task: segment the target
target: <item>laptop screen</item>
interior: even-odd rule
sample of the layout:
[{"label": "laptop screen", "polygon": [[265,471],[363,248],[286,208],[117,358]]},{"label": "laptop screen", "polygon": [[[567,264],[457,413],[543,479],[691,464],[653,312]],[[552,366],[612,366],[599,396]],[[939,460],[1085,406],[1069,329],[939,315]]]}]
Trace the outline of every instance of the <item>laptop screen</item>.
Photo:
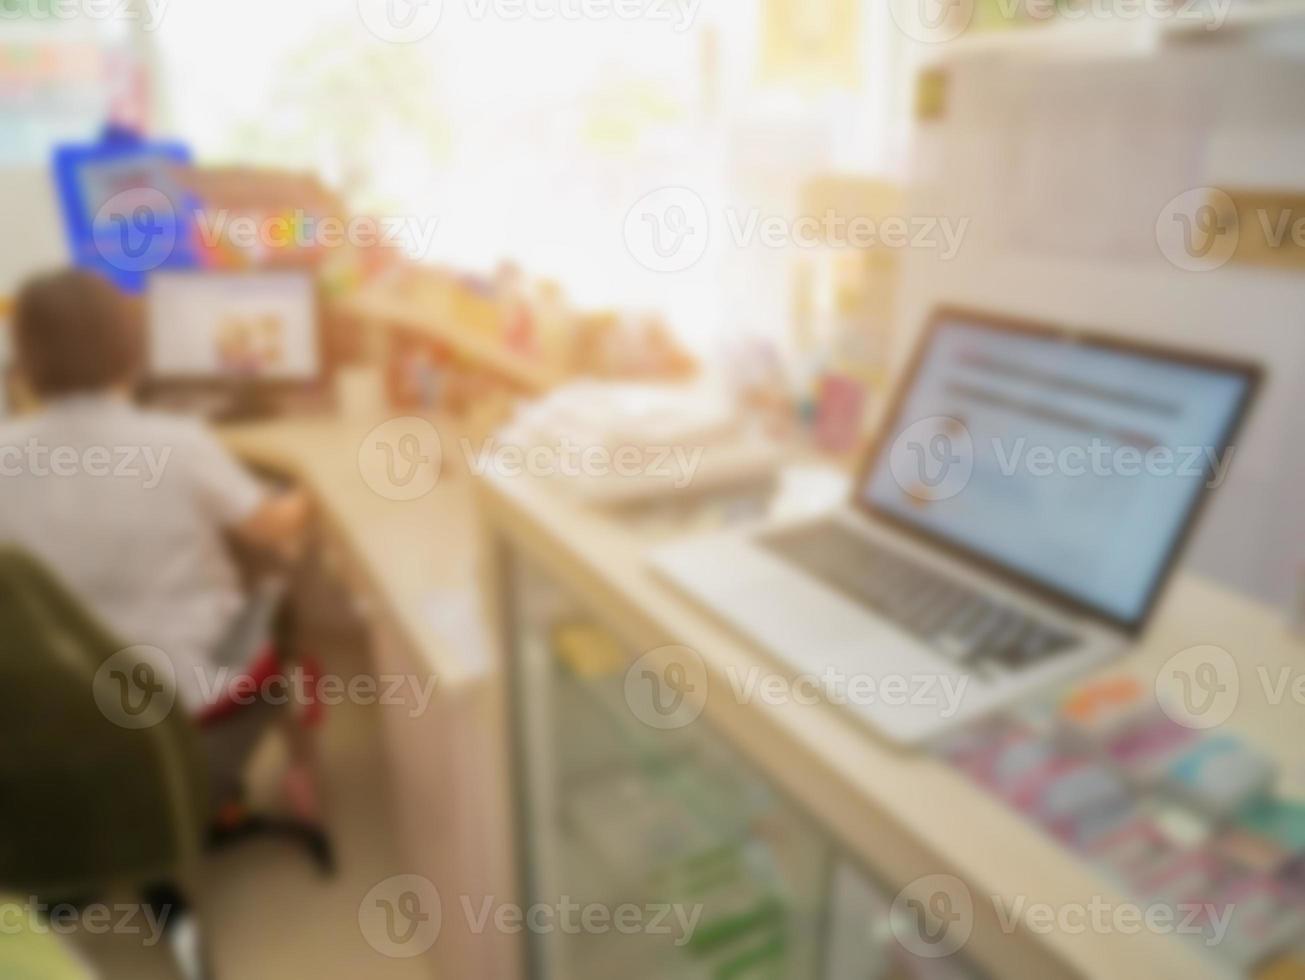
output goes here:
[{"label": "laptop screen", "polygon": [[1256,382],[1255,368],[1144,350],[1055,332],[1012,327],[951,311],[937,317],[858,493],[863,507],[1127,627],[1141,625],[1204,490],[1222,483],[1235,459],[1235,447],[1227,445]]}]

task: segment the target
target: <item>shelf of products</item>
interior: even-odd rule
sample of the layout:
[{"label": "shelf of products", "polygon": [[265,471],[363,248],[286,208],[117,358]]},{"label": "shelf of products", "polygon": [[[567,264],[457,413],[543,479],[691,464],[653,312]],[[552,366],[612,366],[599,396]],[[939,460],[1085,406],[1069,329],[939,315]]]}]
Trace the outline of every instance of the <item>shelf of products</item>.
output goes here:
[{"label": "shelf of products", "polygon": [[460,357],[489,370],[528,392],[543,393],[560,381],[561,376],[541,367],[525,355],[516,353],[488,335],[447,320],[436,314],[388,295],[385,290],[373,287],[365,290],[346,303],[349,312],[360,319],[380,321],[418,334],[449,347]]},{"label": "shelf of products", "polygon": [[388,271],[359,288],[345,306],[357,320],[385,325],[398,339],[390,346],[397,363],[392,366],[408,395],[421,398],[437,365],[453,365],[489,378],[517,393],[540,395],[574,377],[647,381],[680,381],[694,376],[696,365],[657,317],[626,317],[613,313],[585,313],[572,309],[555,282],[528,280],[515,266],[505,262],[491,278],[472,276],[434,267],[406,265]]}]

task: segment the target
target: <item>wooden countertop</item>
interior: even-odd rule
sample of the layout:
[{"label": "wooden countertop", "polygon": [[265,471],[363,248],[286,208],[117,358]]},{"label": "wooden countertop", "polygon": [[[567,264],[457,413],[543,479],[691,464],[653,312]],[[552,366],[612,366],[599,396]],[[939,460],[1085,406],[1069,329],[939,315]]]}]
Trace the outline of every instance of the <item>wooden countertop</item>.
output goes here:
[{"label": "wooden countertop", "polygon": [[[926,873],[943,872],[961,877],[975,897],[975,931],[967,948],[992,969],[1013,975],[1188,978],[1211,975],[1210,964],[1173,936],[1059,932],[1038,937],[1000,931],[990,897],[1047,903],[1058,908],[1095,899],[1126,906],[1131,899],[998,801],[928,755],[902,751],[882,741],[847,715],[829,706],[740,704],[730,697],[709,700],[705,717],[870,866],[891,881],[904,882]],[[222,434],[228,446],[252,463],[291,472],[315,493],[326,525],[365,577],[368,591],[447,688],[475,679],[481,673],[433,624],[428,610],[433,594],[466,589],[476,578],[477,506],[497,536],[508,536],[609,618],[622,634],[647,646],[681,643],[699,652],[717,681],[728,671],[768,665],[749,644],[652,577],[642,562],[648,541],[609,517],[581,507],[534,479],[474,478],[453,464],[427,496],[411,501],[391,500],[369,488],[358,466],[358,450],[373,426],[327,418],[304,418],[228,428]],[[1305,796],[1305,751],[1300,708],[1290,697],[1268,704],[1261,677],[1305,673],[1305,644],[1290,635],[1273,610],[1191,575],[1179,577],[1169,590],[1145,639],[1117,665],[1152,684],[1164,663],[1178,651],[1201,643],[1222,646],[1237,658],[1242,695],[1228,726],[1273,752],[1281,767],[1281,791]],[[446,447],[455,435],[441,423]]]},{"label": "wooden countertop", "polygon": [[[705,716],[887,880],[904,883],[924,874],[943,872],[961,877],[975,898],[975,930],[967,948],[1002,975],[1185,978],[1215,975],[1211,962],[1175,936],[1057,931],[1023,943],[998,929],[992,898],[1019,899],[1060,908],[1101,900],[1135,908],[1137,903],[1002,803],[928,755],[903,751],[883,741],[846,714],[826,705],[741,705],[727,696],[708,698]],[[678,643],[699,652],[709,669],[712,690],[727,690],[726,672],[768,664],[748,643],[656,579],[645,568],[642,555],[649,543],[613,520],[584,509],[534,480],[497,478],[480,481],[481,509],[497,532],[523,548],[612,621],[610,625],[649,648]],[[1272,752],[1282,768],[1281,790],[1305,795],[1305,729],[1299,704],[1267,704],[1256,669],[1305,671],[1305,644],[1290,636],[1275,611],[1189,574],[1175,580],[1142,643],[1112,670],[1126,669],[1153,685],[1162,665],[1177,652],[1198,644],[1220,645],[1238,657],[1242,695],[1229,726]]]},{"label": "wooden countertop", "polygon": [[[472,587],[476,580],[476,529],[472,515],[471,478],[447,457],[435,487],[427,494],[415,500],[391,500],[368,485],[358,461],[359,451],[374,425],[328,417],[306,417],[226,427],[220,433],[227,447],[249,463],[291,474],[312,492],[333,545],[344,549],[350,562],[365,578],[365,600],[378,604],[414,652],[433,670],[445,690],[475,679],[482,673],[476,662],[482,652],[461,650],[437,629],[432,619],[432,604],[442,594],[456,594]],[[446,422],[439,424],[442,432],[452,431]]]}]

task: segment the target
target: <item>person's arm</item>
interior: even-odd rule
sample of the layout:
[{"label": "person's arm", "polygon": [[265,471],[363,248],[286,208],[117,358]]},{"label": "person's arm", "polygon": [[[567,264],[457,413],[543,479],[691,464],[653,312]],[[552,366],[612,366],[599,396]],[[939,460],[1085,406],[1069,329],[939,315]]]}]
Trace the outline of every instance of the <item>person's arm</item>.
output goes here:
[{"label": "person's arm", "polygon": [[274,493],[258,481],[208,431],[200,430],[193,454],[194,477],[202,506],[224,530],[229,531],[240,541],[251,546],[293,553],[301,542],[311,514],[311,500],[302,489]]},{"label": "person's arm", "polygon": [[280,549],[291,549],[300,542],[311,516],[311,500],[303,489],[296,489],[265,497],[252,513],[232,528],[234,532],[242,541],[255,546]]}]

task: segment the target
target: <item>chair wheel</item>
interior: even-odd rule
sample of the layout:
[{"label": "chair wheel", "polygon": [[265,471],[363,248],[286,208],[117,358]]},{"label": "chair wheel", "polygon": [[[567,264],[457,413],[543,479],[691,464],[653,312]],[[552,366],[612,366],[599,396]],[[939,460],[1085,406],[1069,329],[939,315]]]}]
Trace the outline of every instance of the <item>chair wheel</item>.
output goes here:
[{"label": "chair wheel", "polygon": [[194,915],[185,912],[166,931],[166,938],[179,974],[185,980],[216,980],[216,975],[202,931]]},{"label": "chair wheel", "polygon": [[306,828],[305,842],[321,874],[325,877],[334,877],[337,871],[337,864],[333,845],[324,830],[317,828]]}]

